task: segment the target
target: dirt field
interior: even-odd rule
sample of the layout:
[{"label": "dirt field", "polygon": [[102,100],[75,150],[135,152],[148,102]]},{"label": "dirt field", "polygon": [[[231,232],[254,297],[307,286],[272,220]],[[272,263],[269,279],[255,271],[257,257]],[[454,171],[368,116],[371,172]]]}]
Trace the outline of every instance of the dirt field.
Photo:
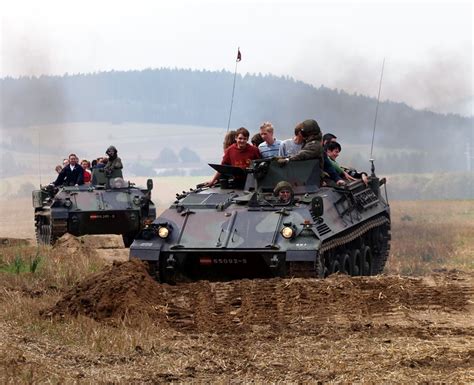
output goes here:
[{"label": "dirt field", "polygon": [[392,253],[386,270],[388,275],[354,278],[337,276],[324,280],[298,279],[245,280],[222,283],[199,282],[173,286],[158,284],[149,277],[143,265],[138,261],[110,263],[112,259],[126,259],[126,249],[108,247],[119,240],[65,237],[55,248],[37,248],[19,240],[7,240],[0,245],[0,379],[4,383],[72,383],[111,382],[115,383],[208,382],[317,382],[410,383],[419,382],[474,383],[474,202],[459,202],[394,202],[393,207],[393,232]]}]

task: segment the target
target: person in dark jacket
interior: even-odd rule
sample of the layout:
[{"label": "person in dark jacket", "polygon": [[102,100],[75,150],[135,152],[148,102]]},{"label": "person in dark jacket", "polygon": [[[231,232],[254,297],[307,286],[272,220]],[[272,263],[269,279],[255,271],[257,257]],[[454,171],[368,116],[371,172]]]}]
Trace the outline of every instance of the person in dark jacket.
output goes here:
[{"label": "person in dark jacket", "polygon": [[84,169],[77,163],[79,158],[74,154],[70,154],[68,159],[69,163],[62,169],[57,178],[53,184],[56,186],[60,186],[64,185],[69,186],[76,186],[84,184],[83,173],[84,175]]},{"label": "person in dark jacket", "polygon": [[109,147],[106,152],[106,153],[108,157],[108,161],[104,168],[105,170],[106,175],[110,175],[115,170],[119,170],[123,168],[123,165],[120,158],[117,156],[118,152],[116,148],[113,146],[109,146]]}]

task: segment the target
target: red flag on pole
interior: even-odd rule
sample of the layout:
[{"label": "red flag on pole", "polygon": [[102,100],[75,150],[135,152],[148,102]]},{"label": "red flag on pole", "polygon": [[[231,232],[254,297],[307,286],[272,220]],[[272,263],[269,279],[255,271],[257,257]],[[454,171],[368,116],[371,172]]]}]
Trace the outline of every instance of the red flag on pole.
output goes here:
[{"label": "red flag on pole", "polygon": [[240,48],[238,48],[238,50],[236,62],[240,62],[241,60],[241,55]]}]

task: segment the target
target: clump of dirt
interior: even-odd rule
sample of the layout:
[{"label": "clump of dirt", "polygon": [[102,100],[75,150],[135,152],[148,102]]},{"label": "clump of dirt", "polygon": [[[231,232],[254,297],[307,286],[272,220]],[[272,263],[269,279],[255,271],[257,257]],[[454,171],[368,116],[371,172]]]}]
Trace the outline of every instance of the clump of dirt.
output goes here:
[{"label": "clump of dirt", "polygon": [[43,315],[54,317],[68,315],[76,316],[80,314],[88,316],[97,320],[124,319],[129,315],[133,316],[138,314],[145,313],[150,310],[154,302],[154,298],[160,293],[162,287],[148,274],[145,263],[137,260],[123,262],[114,262],[111,266],[107,266],[103,270],[88,277],[67,292],[59,302],[52,308],[43,312]]},{"label": "clump of dirt", "polygon": [[53,247],[54,255],[61,257],[70,256],[78,254],[90,257],[98,257],[95,249],[84,242],[84,240],[79,237],[74,236],[68,233],[66,233],[57,240]]},{"label": "clump of dirt", "polygon": [[110,263],[114,261],[124,261],[128,260],[129,250],[124,247],[121,236],[117,235],[86,235],[77,237],[67,233],[57,240],[53,247],[54,255],[60,258],[69,257],[74,257],[99,258]]}]

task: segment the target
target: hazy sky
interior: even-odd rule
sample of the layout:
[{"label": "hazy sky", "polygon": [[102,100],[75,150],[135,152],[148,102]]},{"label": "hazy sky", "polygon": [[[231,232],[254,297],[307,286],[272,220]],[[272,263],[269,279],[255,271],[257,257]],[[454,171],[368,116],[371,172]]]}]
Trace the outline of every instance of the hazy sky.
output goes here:
[{"label": "hazy sky", "polygon": [[54,74],[169,67],[234,71],[237,47],[241,46],[242,60],[238,66],[238,73],[268,73],[287,75],[314,85],[340,88],[376,97],[382,62],[386,58],[381,98],[405,102],[413,107],[472,114],[473,76],[473,8],[470,1],[459,2],[405,1],[390,2],[290,1],[232,0],[209,1],[56,1],[51,0],[33,1],[3,1],[0,6],[1,22],[1,51],[0,76]]}]

